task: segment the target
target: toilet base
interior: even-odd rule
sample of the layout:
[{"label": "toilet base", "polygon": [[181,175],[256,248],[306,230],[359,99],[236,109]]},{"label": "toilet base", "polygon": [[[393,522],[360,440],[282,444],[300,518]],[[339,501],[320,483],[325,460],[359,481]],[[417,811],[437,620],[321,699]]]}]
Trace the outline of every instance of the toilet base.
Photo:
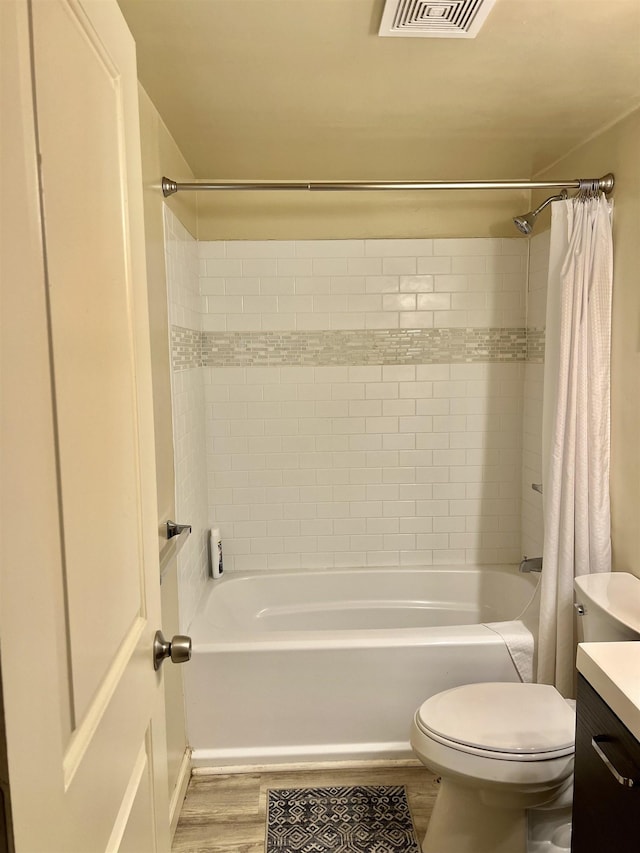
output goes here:
[{"label": "toilet base", "polygon": [[509,805],[502,806],[492,803],[493,797],[482,796],[479,789],[460,784],[454,780],[443,778],[422,846],[422,853],[570,853],[571,815],[570,797],[571,785],[557,797],[556,804],[530,809],[515,806],[512,799]]},{"label": "toilet base", "polygon": [[422,853],[526,853],[527,825],[526,810],[517,808],[501,808],[488,805],[482,801],[477,790],[443,778],[440,789],[422,846]]},{"label": "toilet base", "polygon": [[572,810],[570,805],[565,807],[552,810],[532,810],[528,812],[528,840],[527,853],[570,853],[571,839],[571,826]]}]

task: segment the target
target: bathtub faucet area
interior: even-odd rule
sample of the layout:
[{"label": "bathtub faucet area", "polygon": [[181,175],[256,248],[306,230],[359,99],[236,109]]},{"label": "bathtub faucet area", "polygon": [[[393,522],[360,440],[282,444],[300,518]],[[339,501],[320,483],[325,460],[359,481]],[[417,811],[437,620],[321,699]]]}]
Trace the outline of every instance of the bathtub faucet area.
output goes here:
[{"label": "bathtub faucet area", "polygon": [[530,558],[525,555],[523,559],[519,565],[519,571],[528,573],[531,572],[542,572],[542,557],[538,557]]}]

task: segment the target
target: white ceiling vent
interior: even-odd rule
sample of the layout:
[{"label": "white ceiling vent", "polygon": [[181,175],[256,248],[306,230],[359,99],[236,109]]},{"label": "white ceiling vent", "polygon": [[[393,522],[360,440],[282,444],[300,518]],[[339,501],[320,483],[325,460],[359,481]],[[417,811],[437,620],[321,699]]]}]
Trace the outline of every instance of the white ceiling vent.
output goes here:
[{"label": "white ceiling vent", "polygon": [[497,0],[386,0],[385,6],[379,31],[379,36],[454,38],[475,38]]}]

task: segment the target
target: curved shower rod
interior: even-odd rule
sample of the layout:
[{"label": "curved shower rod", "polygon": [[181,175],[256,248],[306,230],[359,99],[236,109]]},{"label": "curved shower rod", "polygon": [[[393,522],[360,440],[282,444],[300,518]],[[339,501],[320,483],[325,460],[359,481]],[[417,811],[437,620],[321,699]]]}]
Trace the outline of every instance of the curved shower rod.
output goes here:
[{"label": "curved shower rod", "polygon": [[254,182],[237,181],[199,182],[178,182],[166,177],[162,177],[162,190],[165,197],[181,191],[288,190],[315,191],[405,190],[490,190],[513,189],[560,189],[597,190],[608,194],[614,189],[615,179],[611,172],[601,178],[545,181],[517,180],[510,181],[424,182],[388,182],[378,181],[368,182],[346,181],[294,181],[276,182],[272,181]]}]

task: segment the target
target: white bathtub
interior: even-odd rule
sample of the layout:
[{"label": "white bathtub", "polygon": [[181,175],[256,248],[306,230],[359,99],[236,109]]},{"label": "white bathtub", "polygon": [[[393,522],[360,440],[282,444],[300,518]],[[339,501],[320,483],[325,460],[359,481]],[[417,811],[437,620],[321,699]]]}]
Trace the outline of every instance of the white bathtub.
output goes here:
[{"label": "white bathtub", "polygon": [[412,756],[408,740],[412,716],[419,704],[432,694],[459,684],[482,681],[519,681],[519,677],[502,638],[483,623],[517,619],[534,595],[537,579],[506,566],[360,569],[233,574],[211,582],[189,629],[193,642],[193,658],[185,668],[188,734],[195,766],[259,765],[337,760],[404,759]]}]

